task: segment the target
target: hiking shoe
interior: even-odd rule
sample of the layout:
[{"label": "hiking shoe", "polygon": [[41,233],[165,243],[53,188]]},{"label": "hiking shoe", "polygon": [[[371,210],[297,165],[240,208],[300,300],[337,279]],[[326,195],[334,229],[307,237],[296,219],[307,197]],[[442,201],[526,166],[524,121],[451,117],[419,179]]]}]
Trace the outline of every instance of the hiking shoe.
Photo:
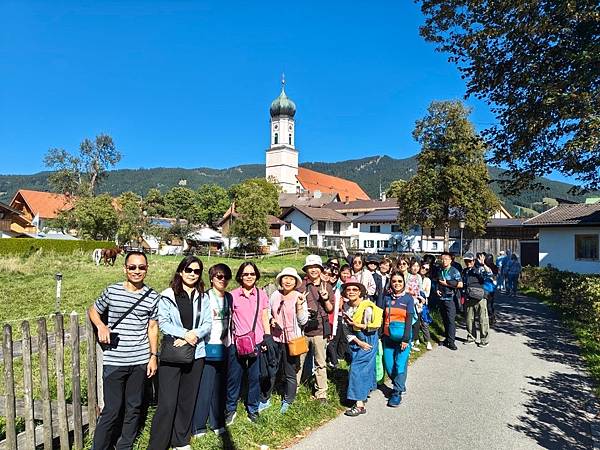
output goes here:
[{"label": "hiking shoe", "polygon": [[259,413],[269,408],[271,405],[270,399],[265,402],[259,402],[258,409],[258,411]]},{"label": "hiking shoe", "polygon": [[390,407],[398,407],[401,403],[401,395],[396,393],[395,393],[391,395],[387,403],[387,406]]},{"label": "hiking shoe", "polygon": [[428,350],[432,350],[432,348],[433,348],[431,343],[429,342],[427,342],[426,349]]},{"label": "hiking shoe", "polygon": [[446,347],[451,350],[455,351],[458,350],[457,345],[456,347],[455,343],[446,343]]},{"label": "hiking shoe", "polygon": [[413,340],[413,344],[414,346],[418,346],[420,345],[420,341],[418,339],[414,341]]},{"label": "hiking shoe", "polygon": [[255,423],[257,422],[259,418],[259,414],[257,412],[255,413],[248,413],[247,418],[250,422]]},{"label": "hiking shoe", "polygon": [[226,426],[231,426],[233,423],[235,419],[237,414],[236,411],[229,411],[227,412],[226,413],[225,422]]},{"label": "hiking shoe", "polygon": [[281,405],[280,412],[281,414],[285,414],[288,410],[291,405],[288,403],[284,401],[283,401]]},{"label": "hiking shoe", "polygon": [[366,413],[367,412],[365,407],[359,407],[355,405],[353,407],[345,411],[344,415],[351,417],[355,417]]},{"label": "hiking shoe", "polygon": [[487,347],[489,344],[489,342],[481,342],[479,345],[479,347]]}]

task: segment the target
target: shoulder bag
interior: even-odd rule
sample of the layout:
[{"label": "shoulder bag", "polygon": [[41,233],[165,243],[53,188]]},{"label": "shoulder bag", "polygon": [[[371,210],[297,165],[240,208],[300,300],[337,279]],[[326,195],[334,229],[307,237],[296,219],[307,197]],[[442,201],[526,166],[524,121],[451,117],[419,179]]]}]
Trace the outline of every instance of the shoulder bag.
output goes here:
[{"label": "shoulder bag", "polygon": [[402,342],[404,334],[405,328],[405,322],[395,321],[391,321],[391,296],[390,301],[387,306],[389,307],[388,312],[389,322],[388,326],[389,334],[390,339],[395,342]]},{"label": "shoulder bag", "polygon": [[288,352],[290,356],[298,356],[306,353],[309,351],[307,338],[303,335],[290,339],[288,335],[286,330],[286,326],[285,309],[282,310],[284,304],[284,300],[282,299],[280,304],[279,309],[283,318],[283,333],[287,343]]},{"label": "shoulder bag", "polygon": [[242,357],[252,358],[258,356],[258,352],[257,347],[255,331],[260,305],[260,290],[256,286],[257,294],[257,305],[253,323],[252,330],[240,336],[236,335],[234,326],[233,325],[233,316],[231,321],[233,328],[233,340],[238,355]]},{"label": "shoulder bag", "polygon": [[[189,364],[194,361],[196,346],[186,342],[183,346],[177,347],[174,344],[178,338],[170,335],[164,335],[161,343],[160,358],[161,362],[172,364]],[[198,327],[201,315],[201,296],[198,296],[198,304],[196,321],[194,328]],[[193,303],[193,293],[192,295],[192,305]]]}]

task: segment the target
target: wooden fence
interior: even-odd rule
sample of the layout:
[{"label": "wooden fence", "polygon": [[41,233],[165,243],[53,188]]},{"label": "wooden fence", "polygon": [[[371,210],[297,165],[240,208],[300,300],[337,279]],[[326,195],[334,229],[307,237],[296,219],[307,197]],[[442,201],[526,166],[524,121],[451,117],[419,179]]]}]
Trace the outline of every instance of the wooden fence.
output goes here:
[{"label": "wooden fence", "polygon": [[[6,394],[0,398],[0,410],[5,419],[6,438],[0,443],[0,448],[9,450],[20,449],[30,450],[42,446],[47,450],[58,447],[62,450],[83,448],[84,429],[93,434],[98,413],[98,390],[97,379],[98,361],[95,338],[90,321],[86,318],[82,328],[78,314],[69,314],[69,329],[65,330],[64,316],[60,313],[53,316],[54,330],[49,333],[45,317],[37,320],[37,336],[32,336],[29,320],[21,323],[21,338],[13,341],[13,330],[9,324],[3,326],[2,359]],[[82,338],[87,348],[87,405],[82,402],[82,379],[81,372]],[[56,396],[52,395],[54,385],[51,381],[50,362],[54,357]],[[66,371],[70,371],[71,385],[70,401],[67,403],[66,378]],[[17,394],[17,378],[22,364],[22,394]],[[70,367],[65,367],[65,355],[70,353],[71,359]],[[39,398],[34,398],[35,389],[39,388]],[[19,354],[15,354],[14,347],[19,347]],[[37,363],[33,362],[37,353]]]}]

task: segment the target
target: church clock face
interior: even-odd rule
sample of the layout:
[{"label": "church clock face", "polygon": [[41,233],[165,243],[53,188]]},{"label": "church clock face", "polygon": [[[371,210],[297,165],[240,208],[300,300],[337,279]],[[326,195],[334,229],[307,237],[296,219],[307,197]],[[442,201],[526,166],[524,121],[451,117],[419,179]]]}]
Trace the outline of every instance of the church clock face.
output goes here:
[{"label": "church clock face", "polygon": [[291,125],[289,125],[289,131],[292,131],[293,130],[293,126]]},{"label": "church clock face", "polygon": [[278,130],[279,127],[278,124],[274,124],[273,127],[274,130]]}]

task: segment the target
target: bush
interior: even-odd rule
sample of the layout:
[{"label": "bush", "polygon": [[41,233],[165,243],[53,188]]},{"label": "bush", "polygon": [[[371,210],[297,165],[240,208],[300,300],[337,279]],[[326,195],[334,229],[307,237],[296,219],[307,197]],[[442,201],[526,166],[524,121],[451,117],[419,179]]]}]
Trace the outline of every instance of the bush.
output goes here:
[{"label": "bush", "polygon": [[279,250],[290,249],[299,247],[298,246],[298,244],[292,237],[288,236],[289,237],[285,237],[280,243],[279,246]]},{"label": "bush", "polygon": [[600,275],[586,275],[562,271],[549,267],[541,268],[527,267],[523,270],[522,281],[524,285],[535,290],[549,299],[554,305],[577,321],[588,324],[592,332],[600,339]]},{"label": "bush", "polygon": [[77,240],[64,240],[25,238],[8,238],[4,239],[0,239],[0,254],[28,255],[36,252],[40,250],[59,253],[72,253],[75,251],[91,251],[97,248],[111,248],[116,246],[115,242],[107,241]]}]

